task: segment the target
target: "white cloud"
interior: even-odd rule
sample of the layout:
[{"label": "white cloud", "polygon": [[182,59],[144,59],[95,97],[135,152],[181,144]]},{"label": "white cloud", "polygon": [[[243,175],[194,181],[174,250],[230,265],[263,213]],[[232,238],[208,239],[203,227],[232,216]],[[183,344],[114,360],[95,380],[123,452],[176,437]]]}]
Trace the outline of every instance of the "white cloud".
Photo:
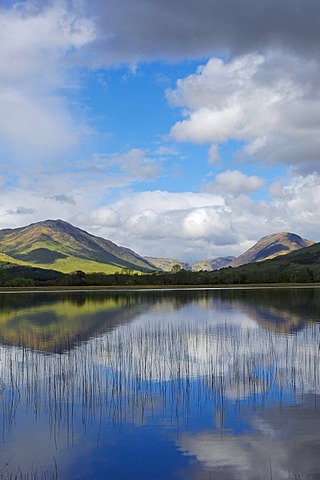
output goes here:
[{"label": "white cloud", "polygon": [[[9,10],[0,9],[0,41],[1,45],[0,58],[0,72],[1,78],[23,84],[31,79],[39,85],[43,84],[45,88],[50,84],[54,86],[59,82],[61,73],[60,68],[78,54],[77,50],[92,41],[95,37],[95,31],[93,22],[80,15],[70,11],[66,1],[53,2],[49,4],[26,1],[18,3]],[[69,59],[65,59],[65,53],[69,53]]]},{"label": "white cloud", "polygon": [[[196,261],[206,258],[229,255],[240,255],[263,236],[284,231],[290,231],[310,240],[319,241],[320,216],[318,206],[320,202],[320,175],[313,174],[306,177],[293,175],[275,182],[270,189],[269,201],[251,199],[248,195],[263,184],[259,177],[245,175],[237,171],[226,172],[217,176],[215,182],[209,186],[210,192],[195,193],[191,192],[175,193],[160,190],[134,193],[129,190],[130,182],[127,178],[113,179],[105,172],[91,171],[87,168],[74,173],[22,173],[16,186],[12,186],[13,177],[3,177],[0,195],[0,228],[16,227],[49,218],[62,218],[90,232],[131,248],[143,255],[175,258],[187,261]],[[120,198],[118,189],[122,184],[122,193]]]},{"label": "white cloud", "polygon": [[243,154],[261,162],[284,162],[290,164],[307,161],[319,161],[320,142],[318,133],[320,124],[320,95],[317,87],[319,80],[319,68],[317,62],[308,58],[301,64],[296,57],[279,51],[262,54],[250,54],[227,61],[213,58],[205,65],[198,68],[196,73],[178,81],[175,90],[167,90],[167,98],[173,107],[183,107],[184,119],[176,123],[171,129],[171,136],[179,141],[222,144],[230,140],[244,142]]},{"label": "white cloud", "polygon": [[215,192],[226,195],[230,194],[236,196],[244,194],[249,194],[254,192],[258,190],[264,186],[264,179],[257,176],[248,176],[237,170],[231,171],[229,170],[217,175],[215,181],[205,185],[205,189],[208,191]]},{"label": "white cloud", "polygon": [[[0,228],[14,228],[27,225],[34,222],[51,218],[55,219],[63,216],[64,220],[71,216],[76,207],[74,203],[70,202],[65,202],[63,206],[63,213],[61,210],[61,203],[56,200],[54,194],[51,198],[47,194],[45,185],[43,191],[36,190],[31,188],[27,190],[19,187],[8,190],[2,190],[0,193]],[[85,200],[80,207],[85,208]]]},{"label": "white cloud", "polygon": [[217,176],[215,183],[211,185],[212,193],[173,193],[162,191],[151,191],[132,194],[128,192],[119,200],[112,202],[109,206],[112,210],[111,218],[118,221],[109,220],[98,222],[94,211],[83,220],[88,229],[94,223],[94,232],[123,245],[129,246],[141,254],[177,258],[187,261],[193,261],[217,256],[240,255],[262,237],[268,234],[289,231],[315,241],[319,240],[320,217],[317,206],[320,201],[320,177],[314,174],[307,177],[291,177],[283,180],[282,184],[276,183],[272,186],[269,201],[251,199],[248,195],[263,186],[263,180],[259,177],[245,175],[237,171],[231,171]]},{"label": "white cloud", "polygon": [[9,148],[19,152],[23,151],[25,159],[29,149],[30,155],[38,153],[47,155],[69,147],[77,142],[81,128],[71,116],[69,106],[63,96],[57,94],[57,90],[70,84],[66,68],[76,62],[76,56],[81,48],[92,41],[94,37],[94,26],[92,21],[70,12],[66,2],[54,2],[49,5],[28,1],[18,3],[10,9],[0,9],[0,86],[1,90],[0,101],[0,138]]},{"label": "white cloud", "polygon": [[286,183],[275,182],[271,188],[271,194],[273,198],[273,203],[277,214],[285,222],[289,223],[293,231],[301,230],[307,238],[318,241],[319,237],[320,216],[318,207],[320,200],[320,176],[317,174],[309,174],[311,175],[293,177],[290,182]]},{"label": "white cloud", "polygon": [[47,152],[48,154],[62,150],[73,145],[77,142],[77,135],[76,128],[72,119],[61,100],[53,96],[38,98],[27,96],[22,92],[17,90],[8,89],[1,92],[0,97],[0,135],[2,139],[11,144],[13,149],[18,149],[26,146],[36,151]]},{"label": "white cloud", "polygon": [[231,106],[219,112],[217,112],[206,107],[203,107],[189,114],[188,120],[184,120],[176,123],[171,130],[171,134],[177,141],[189,141],[198,143],[217,142],[225,142],[229,137],[231,132],[235,130],[240,119],[240,113],[239,108]]},{"label": "white cloud", "polygon": [[[110,238],[117,243],[128,246],[141,254],[190,259],[213,255],[218,252],[229,250],[226,246],[228,244],[231,250],[238,240],[238,235],[233,231],[232,216],[230,211],[221,195],[206,193],[173,193],[162,191],[150,191],[127,195],[110,205],[117,218],[117,224],[113,223],[111,227],[102,222],[98,225],[95,211],[84,220],[87,224],[94,223],[95,227],[95,233]],[[236,251],[240,247],[236,245]]]},{"label": "white cloud", "polygon": [[[318,169],[320,146],[320,95],[318,86],[320,81],[318,57],[312,57],[312,46],[320,32],[301,27],[313,20],[298,1],[299,9],[289,10],[280,23],[295,26],[294,30],[277,32],[277,25],[268,30],[268,42],[259,43],[260,33],[242,29],[251,17],[266,26],[279,7],[274,0],[265,9],[265,19],[249,1],[241,12],[247,17],[230,18],[229,8],[205,0],[203,9],[191,2],[182,12],[180,3],[174,0],[160,5],[155,1],[142,2],[139,11],[125,0],[114,6],[98,1],[26,1],[0,10],[0,137],[4,153],[17,148],[23,163],[35,153],[47,164],[51,155],[76,144],[84,130],[75,119],[64,87],[73,87],[73,68],[86,66],[118,64],[127,61],[133,66],[142,59],[193,57],[201,52],[212,56],[218,45],[227,45],[228,51],[237,52],[237,41],[243,44],[238,50],[252,53],[224,56],[225,60],[212,58],[192,75],[178,81],[175,89],[166,91],[171,105],[182,109],[182,118],[172,127],[171,134],[176,140],[211,144],[208,155],[209,163],[214,164],[223,160],[223,145],[233,138],[243,144],[242,155],[255,161],[299,165],[291,176],[272,185],[270,200],[254,201],[247,196],[263,187],[263,178],[231,170],[217,175],[213,182],[207,184],[205,193],[153,191],[135,194],[124,190],[136,183],[156,180],[164,170],[164,161],[178,153],[171,147],[160,147],[152,156],[146,148],[129,148],[121,153],[97,156],[73,165],[66,159],[49,171],[18,172],[7,165],[2,168],[0,200],[0,223],[2,227],[15,226],[38,220],[61,217],[61,204],[64,218],[145,254],[198,260],[204,257],[241,253],[256,240],[269,233],[288,230],[317,241],[320,221],[318,213],[320,181],[314,171]],[[303,51],[302,44],[310,46],[303,63],[297,53],[284,52],[279,38],[294,40],[294,34]],[[193,42],[185,42],[192,30],[200,34]],[[235,29],[219,28],[231,23]],[[305,177],[296,174],[304,169]]]},{"label": "white cloud", "polygon": [[114,204],[115,207],[121,216],[128,217],[135,214],[138,211],[142,211],[147,208],[156,212],[157,214],[162,215],[171,211],[188,211],[189,209],[196,208],[222,206],[224,205],[224,201],[222,197],[206,193],[195,193],[191,192],[175,193],[157,190],[159,191],[147,191],[125,196]]},{"label": "white cloud", "polygon": [[215,164],[220,158],[219,150],[218,145],[214,144],[212,144],[209,149],[208,156],[208,163],[211,164]]},{"label": "white cloud", "polygon": [[[111,207],[105,204],[112,198],[114,202],[120,193],[125,196],[125,190],[134,184],[146,181],[153,181],[159,174],[162,165],[158,158],[147,155],[142,149],[132,149],[126,152],[111,155],[96,156],[86,161],[74,163],[67,160],[60,162],[49,161],[35,169],[30,169],[29,166],[23,165],[17,170],[14,165],[3,165],[3,173],[0,179],[2,186],[0,193],[0,228],[15,227],[50,218],[61,218],[91,230],[97,226],[112,227],[119,227],[118,214]],[[27,208],[30,215],[19,215],[21,204]],[[122,220],[131,215],[127,212]],[[18,213],[13,217],[12,212]]]},{"label": "white cloud", "polygon": [[108,169],[111,175],[115,168],[115,175],[125,175],[131,182],[135,181],[135,182],[147,180],[153,180],[159,176],[161,169],[159,160],[154,159],[147,155],[145,151],[137,148],[133,148],[127,152],[95,157],[94,159],[94,163],[99,169],[104,170]]},{"label": "white cloud", "polygon": [[237,236],[233,233],[232,218],[227,208],[223,207],[202,207],[204,208],[193,209],[188,213],[183,220],[183,229],[182,231],[187,240],[194,239],[210,241],[217,245],[231,244],[237,241]]},{"label": "white cloud", "polygon": [[92,212],[90,216],[90,220],[93,224],[93,226],[95,225],[106,227],[116,227],[118,224],[118,218],[116,213],[114,209],[110,207],[106,206],[105,207],[101,207]]}]

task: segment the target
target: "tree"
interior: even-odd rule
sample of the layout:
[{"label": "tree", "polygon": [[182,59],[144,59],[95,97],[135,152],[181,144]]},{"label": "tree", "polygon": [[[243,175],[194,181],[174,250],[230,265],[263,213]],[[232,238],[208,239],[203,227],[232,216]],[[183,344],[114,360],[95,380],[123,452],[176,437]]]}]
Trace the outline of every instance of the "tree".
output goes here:
[{"label": "tree", "polygon": [[177,264],[174,264],[171,269],[171,273],[176,273],[181,271],[182,269],[181,265]]}]

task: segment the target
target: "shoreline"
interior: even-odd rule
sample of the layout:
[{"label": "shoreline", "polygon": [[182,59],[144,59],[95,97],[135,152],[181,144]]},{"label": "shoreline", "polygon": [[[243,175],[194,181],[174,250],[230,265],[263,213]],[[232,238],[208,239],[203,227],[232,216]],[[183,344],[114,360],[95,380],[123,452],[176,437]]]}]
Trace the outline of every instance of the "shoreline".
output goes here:
[{"label": "shoreline", "polygon": [[121,285],[107,286],[64,286],[24,287],[0,287],[0,294],[14,292],[20,293],[55,292],[81,292],[99,291],[103,292],[114,291],[133,291],[158,290],[162,291],[187,290],[210,290],[233,289],[242,289],[289,288],[308,288],[312,287],[319,288],[320,284],[318,281],[317,283],[275,283],[253,284],[228,284],[214,285],[210,284],[202,285],[139,285],[125,286]]}]

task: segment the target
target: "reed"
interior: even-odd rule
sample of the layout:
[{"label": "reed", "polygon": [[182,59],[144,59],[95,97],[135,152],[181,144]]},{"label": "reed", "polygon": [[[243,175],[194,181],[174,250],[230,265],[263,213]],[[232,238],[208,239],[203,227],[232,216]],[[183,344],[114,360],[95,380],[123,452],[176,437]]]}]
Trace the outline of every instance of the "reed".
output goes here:
[{"label": "reed", "polygon": [[[216,414],[216,427],[222,430],[231,409],[241,409],[243,404],[252,408],[277,403],[282,405],[284,392],[291,397],[297,406],[302,403],[305,393],[312,392],[315,397],[320,393],[319,349],[320,341],[319,324],[313,324],[296,334],[279,334],[269,330],[242,326],[228,321],[192,321],[182,319],[164,322],[155,317],[143,322],[131,323],[77,345],[67,352],[48,354],[22,347],[0,347],[1,365],[0,376],[5,387],[0,397],[2,418],[1,427],[1,439],[4,444],[15,424],[18,413],[23,408],[36,419],[47,421],[50,434],[57,445],[63,440],[69,448],[76,443],[76,430],[81,428],[85,434],[88,429],[95,429],[97,447],[100,443],[102,423],[111,421],[114,429],[121,429],[123,423],[141,424],[147,423],[156,415],[160,421],[171,424],[177,432],[187,428],[191,418],[195,415],[200,415],[208,403]],[[4,459],[0,478],[28,479],[57,478],[57,469],[54,465],[41,467],[31,466],[29,471],[22,471],[14,460],[6,466]],[[26,345],[25,341],[21,338],[21,345]],[[64,338],[66,346],[69,338]]]}]

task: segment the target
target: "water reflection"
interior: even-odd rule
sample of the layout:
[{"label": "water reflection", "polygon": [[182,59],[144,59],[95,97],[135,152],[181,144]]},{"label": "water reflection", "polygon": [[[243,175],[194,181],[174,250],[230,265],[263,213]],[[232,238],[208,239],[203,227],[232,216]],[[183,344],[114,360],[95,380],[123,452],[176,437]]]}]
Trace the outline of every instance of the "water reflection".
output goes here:
[{"label": "water reflection", "polygon": [[178,441],[181,450],[188,455],[195,455],[208,470],[216,473],[216,478],[229,480],[241,478],[252,480],[271,478],[280,479],[319,478],[319,450],[320,446],[319,431],[319,413],[314,407],[314,397],[305,397],[305,407],[300,409],[290,406],[284,406],[280,409],[276,407],[265,409],[258,408],[254,413],[250,412],[249,419],[252,429],[239,435],[231,431],[226,431],[223,436],[213,431],[204,431],[193,434],[185,432],[181,435]]},{"label": "water reflection", "polygon": [[132,321],[137,315],[145,310],[146,306],[129,295],[100,295],[80,293],[62,293],[58,295],[43,293],[45,294],[30,294],[4,295],[0,296],[1,303],[0,318],[1,331],[0,338],[1,343],[8,345],[15,345],[48,352],[61,352],[72,349],[78,344],[95,336],[111,330],[124,323]]},{"label": "water reflection", "polygon": [[319,421],[320,370],[319,365],[319,289],[314,289],[260,290],[183,291],[175,292],[107,292],[13,295],[2,295],[0,319],[1,328],[0,375],[6,388],[0,394],[2,421],[0,430],[4,447],[0,455],[0,471],[3,478],[106,478],[106,471],[110,478],[229,478],[296,478],[320,474],[318,425]]}]

